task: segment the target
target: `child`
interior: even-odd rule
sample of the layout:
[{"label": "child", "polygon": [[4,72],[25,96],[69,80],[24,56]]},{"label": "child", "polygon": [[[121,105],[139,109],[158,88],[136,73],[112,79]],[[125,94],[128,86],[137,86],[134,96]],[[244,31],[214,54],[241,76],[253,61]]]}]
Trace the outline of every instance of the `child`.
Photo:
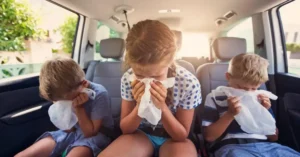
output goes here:
[{"label": "child", "polygon": [[[194,109],[201,102],[200,85],[197,79],[189,72],[185,69],[174,64],[174,59],[177,48],[174,34],[167,26],[160,22],[155,20],[147,20],[136,23],[128,34],[126,41],[126,51],[125,62],[132,68],[123,74],[121,82],[121,93],[122,97],[121,120],[120,125],[123,135],[118,138],[101,153],[98,157],[113,157],[117,156],[128,157],[142,157],[156,155],[163,157],[178,156],[196,157],[197,153],[194,145],[191,141],[187,139],[194,114]],[[157,126],[153,126],[148,122],[138,116],[139,103],[145,89],[145,85],[141,82],[137,81],[130,82],[130,78],[134,75],[137,79],[152,78],[162,81],[170,77],[175,77],[175,84],[173,88],[165,89],[160,82],[156,81],[152,82],[150,91],[152,100],[155,106],[162,110],[162,116],[160,121]]]},{"label": "child", "polygon": [[[76,157],[80,157],[97,156],[103,148],[107,146],[110,142],[110,139],[98,131],[102,127],[109,128],[113,128],[113,121],[109,105],[109,100],[107,90],[102,86],[85,80],[85,75],[83,71],[77,63],[71,59],[54,59],[44,63],[40,75],[40,87],[39,87],[41,96],[46,99],[54,102],[60,100],[73,100],[73,108],[79,122],[70,130],[61,130],[44,133],[33,145],[16,155],[16,157],[26,157],[49,156],[53,157],[61,155],[65,151],[67,152],[67,156]],[[81,92],[83,88],[90,88],[96,92],[96,96],[94,100],[90,100],[86,94]]]},{"label": "child", "polygon": [[[241,108],[238,97],[233,97],[219,96],[214,98],[220,101],[227,101],[228,107],[219,106],[214,101],[212,97],[212,93],[209,93],[206,98],[204,114],[202,125],[204,126],[204,136],[207,142],[214,142],[211,147],[211,150],[216,157],[223,157],[227,156],[234,157],[246,157],[266,156],[279,157],[284,156],[293,157],[300,156],[298,153],[288,147],[282,146],[276,143],[270,143],[266,141],[276,141],[278,138],[278,131],[276,128],[276,134],[267,136],[255,134],[248,134],[241,129],[238,123],[234,120],[234,116],[240,112]],[[234,57],[230,62],[226,77],[228,81],[228,85],[233,88],[246,90],[247,91],[255,91],[264,83],[268,80],[268,74],[267,69],[268,65],[268,61],[257,55],[253,54],[241,54]],[[259,95],[258,98],[260,100],[262,105],[272,113],[270,99],[264,95]]]}]

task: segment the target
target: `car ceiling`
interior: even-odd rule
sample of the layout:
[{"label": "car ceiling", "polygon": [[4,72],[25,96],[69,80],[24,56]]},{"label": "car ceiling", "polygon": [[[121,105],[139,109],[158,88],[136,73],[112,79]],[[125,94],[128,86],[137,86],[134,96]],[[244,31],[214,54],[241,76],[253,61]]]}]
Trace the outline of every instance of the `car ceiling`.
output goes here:
[{"label": "car ceiling", "polygon": [[[120,32],[125,32],[128,30],[109,18],[114,15],[125,21],[125,16],[114,11],[115,8],[120,5],[127,5],[132,7],[136,10],[127,16],[131,25],[141,20],[148,19],[158,19],[170,26],[173,29],[192,32],[215,32],[221,30],[246,17],[248,17],[256,13],[262,12],[272,7],[281,3],[286,0],[52,0],[54,2],[71,9],[88,17],[94,19],[101,21]],[[235,11],[237,15],[219,27],[216,26],[214,22],[218,17],[221,17],[230,10]],[[181,13],[173,13],[161,14],[157,11],[162,9],[180,9]]]}]

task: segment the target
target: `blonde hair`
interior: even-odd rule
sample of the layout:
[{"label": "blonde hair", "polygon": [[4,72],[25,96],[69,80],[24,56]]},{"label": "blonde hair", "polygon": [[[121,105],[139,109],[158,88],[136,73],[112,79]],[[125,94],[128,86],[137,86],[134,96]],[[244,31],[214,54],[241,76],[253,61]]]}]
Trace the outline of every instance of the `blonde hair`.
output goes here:
[{"label": "blonde hair", "polygon": [[[176,67],[174,61],[175,54],[177,50],[176,39],[174,34],[169,27],[162,23],[156,20],[145,20],[141,21],[134,25],[128,34],[126,40],[125,68],[125,70],[129,68],[131,64],[138,64],[142,65],[153,64],[157,64],[166,61],[172,62],[168,73],[168,77],[175,77],[176,73]],[[168,89],[168,95],[166,101],[168,102],[172,102],[173,96],[173,88]]]},{"label": "blonde hair", "polygon": [[264,83],[269,80],[268,79],[268,73],[267,68],[269,64],[267,60],[255,54],[245,53],[246,54],[241,54],[236,56],[232,58],[229,64],[228,73],[230,73],[232,78],[241,80],[246,83],[248,83],[252,85],[258,85]]},{"label": "blonde hair", "polygon": [[85,75],[83,71],[77,63],[73,60],[69,58],[57,58],[48,61],[44,63],[42,68],[41,71],[39,81],[40,79],[40,84],[39,88],[41,96],[46,99],[52,101],[56,101],[64,98],[65,94],[69,93],[78,88],[85,77]]}]

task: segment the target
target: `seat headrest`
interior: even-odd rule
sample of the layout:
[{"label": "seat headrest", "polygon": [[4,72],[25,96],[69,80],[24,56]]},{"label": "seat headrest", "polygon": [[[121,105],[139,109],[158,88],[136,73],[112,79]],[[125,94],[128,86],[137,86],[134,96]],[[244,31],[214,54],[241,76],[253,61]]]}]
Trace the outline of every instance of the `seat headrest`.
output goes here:
[{"label": "seat headrest", "polygon": [[100,41],[100,53],[103,58],[111,58],[118,59],[122,57],[125,49],[125,43],[124,39],[118,38],[111,38],[109,39],[105,39]]},{"label": "seat headrest", "polygon": [[228,61],[234,57],[235,56],[244,53],[246,53],[246,40],[242,38],[230,37],[222,37],[214,40],[212,45],[216,58],[222,61]]}]

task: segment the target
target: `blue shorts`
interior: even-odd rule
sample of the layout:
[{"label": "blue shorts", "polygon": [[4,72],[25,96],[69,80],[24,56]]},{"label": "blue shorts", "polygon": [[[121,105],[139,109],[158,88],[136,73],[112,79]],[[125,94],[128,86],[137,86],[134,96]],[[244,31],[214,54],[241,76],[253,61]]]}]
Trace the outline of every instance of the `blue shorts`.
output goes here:
[{"label": "blue shorts", "polygon": [[142,131],[144,133],[145,133],[145,134],[151,142],[154,148],[154,156],[158,156],[160,147],[169,139],[164,137],[155,136],[148,134]]},{"label": "blue shorts", "polygon": [[69,153],[70,152],[72,148],[79,146],[84,146],[90,148],[92,151],[94,156],[96,157],[105,147],[109,145],[111,140],[106,136],[101,133],[99,133],[95,136],[88,138],[84,138],[84,136],[80,129],[79,129],[74,132],[67,133],[61,130],[51,132],[47,132],[37,139],[37,141],[49,136],[53,138],[56,143],[56,145],[51,154],[50,157],[54,157],[61,156],[63,152]]},{"label": "blue shorts", "polygon": [[300,153],[299,153],[294,150],[290,148],[276,143],[264,142],[259,142],[259,143],[239,144],[232,144],[226,145],[222,147],[215,152],[215,157],[255,157],[259,156],[268,157],[300,157]]}]

